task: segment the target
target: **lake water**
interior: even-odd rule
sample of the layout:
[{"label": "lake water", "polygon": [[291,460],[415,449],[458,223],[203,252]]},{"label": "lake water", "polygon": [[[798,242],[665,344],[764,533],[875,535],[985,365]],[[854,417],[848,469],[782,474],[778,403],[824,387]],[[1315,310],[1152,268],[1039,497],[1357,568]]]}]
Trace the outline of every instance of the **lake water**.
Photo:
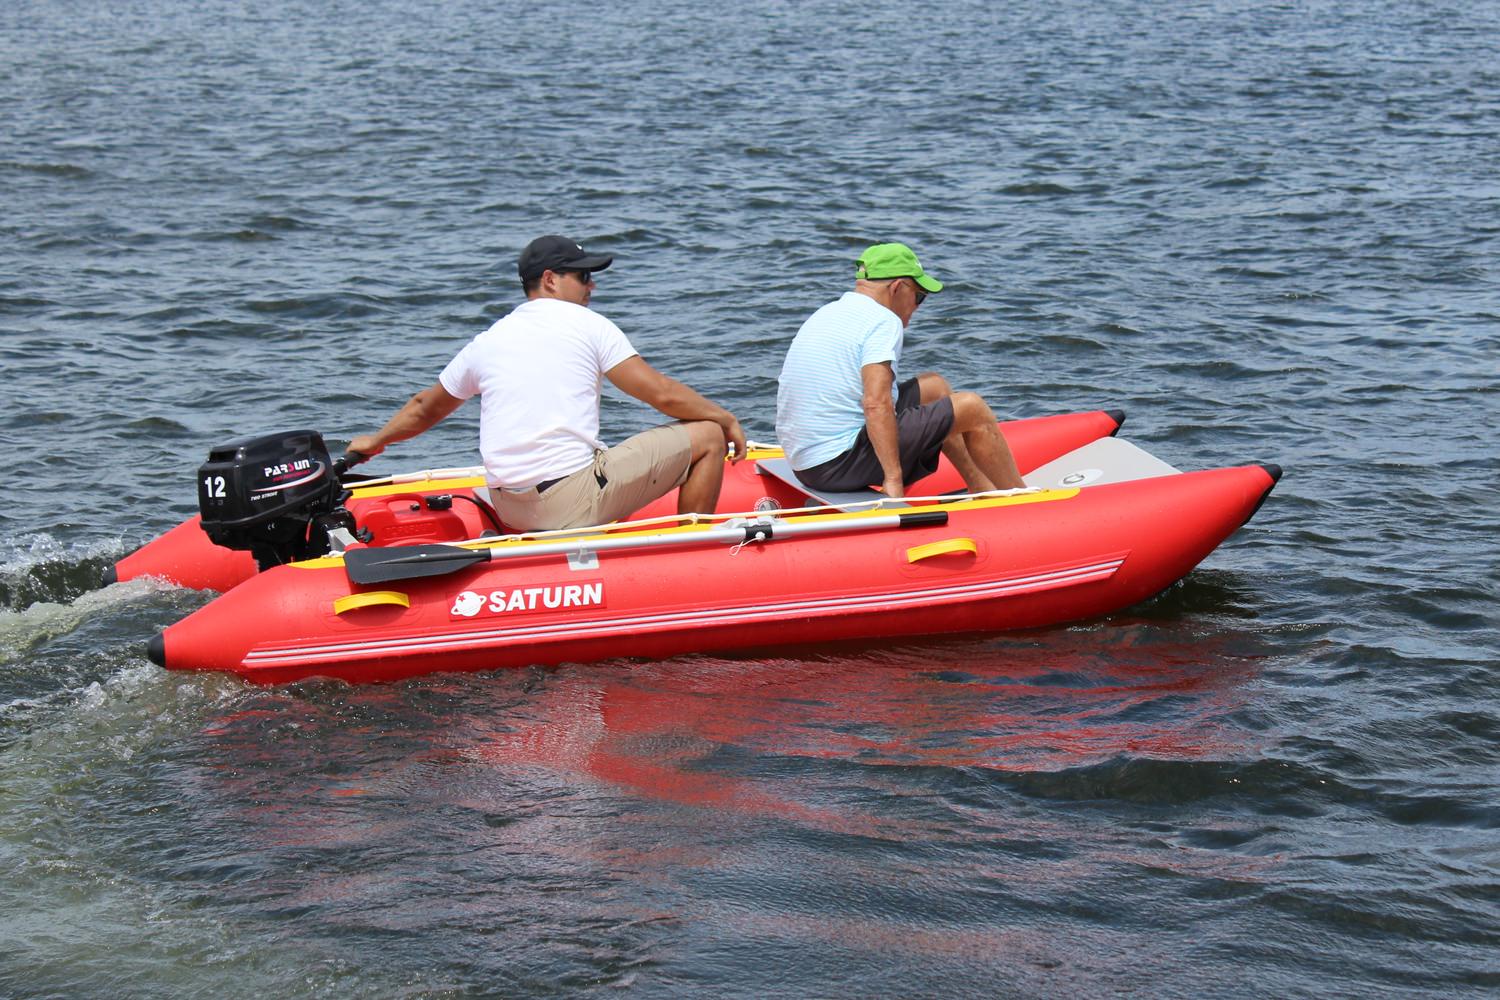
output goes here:
[{"label": "lake water", "polygon": [[[1500,989],[1500,799],[1500,471],[1500,7],[1495,4],[951,2],[927,7],[757,0],[714,10],[657,2],[578,5],[22,1],[0,9],[0,458],[8,474],[0,520],[0,994],[17,997],[702,995],[711,996],[1449,996]],[[755,658],[699,656],[421,679],[387,687],[248,688],[229,678],[165,673],[144,659],[145,640],[211,596],[144,582],[96,588],[106,565],[194,511],[193,471],[212,445],[239,435],[310,425],[337,443],[377,426],[465,342],[519,301],[513,259],[529,238],[554,231],[618,256],[593,298],[651,362],[737,411],[753,438],[772,439],[776,370],[804,315],[848,286],[854,256],[871,241],[906,240],[950,287],[921,307],[908,334],[907,370],[937,369],[1011,416],[1119,406],[1128,436],[1181,469],[1275,461],[1288,473],[1254,520],[1179,586],[1114,617],[1040,631]],[[475,463],[474,405],[374,463],[374,471]],[[651,410],[611,396],[603,418],[611,442],[656,422]]]}]

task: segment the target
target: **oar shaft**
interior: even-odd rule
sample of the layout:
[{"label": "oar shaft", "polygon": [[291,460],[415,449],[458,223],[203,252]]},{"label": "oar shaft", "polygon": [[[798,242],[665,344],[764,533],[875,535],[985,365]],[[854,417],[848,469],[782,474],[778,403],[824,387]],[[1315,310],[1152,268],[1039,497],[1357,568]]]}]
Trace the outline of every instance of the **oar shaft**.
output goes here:
[{"label": "oar shaft", "polygon": [[591,554],[603,551],[639,550],[658,547],[698,545],[713,543],[744,545],[792,537],[943,524],[947,522],[947,512],[913,512],[849,519],[817,518],[806,521],[778,521],[768,518],[700,530],[597,539],[578,538],[551,542],[520,543],[480,549],[446,545],[352,549],[344,555],[345,570],[351,582],[362,585],[444,575],[485,562],[557,554]]},{"label": "oar shaft", "polygon": [[491,561],[539,555],[628,550],[710,543],[734,544],[812,535],[907,527],[947,523],[947,512],[918,512],[853,519],[799,522],[756,521],[741,525],[727,525],[700,531],[647,535],[636,537],[589,539],[494,547],[488,550]]}]

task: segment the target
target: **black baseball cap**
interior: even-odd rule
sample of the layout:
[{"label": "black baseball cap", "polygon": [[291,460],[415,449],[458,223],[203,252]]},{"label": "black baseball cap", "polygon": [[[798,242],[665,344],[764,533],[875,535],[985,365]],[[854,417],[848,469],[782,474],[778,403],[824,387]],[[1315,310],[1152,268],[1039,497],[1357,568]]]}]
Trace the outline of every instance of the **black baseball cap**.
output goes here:
[{"label": "black baseball cap", "polygon": [[609,267],[613,259],[612,255],[589,254],[576,242],[563,236],[549,235],[532,240],[521,252],[518,262],[518,272],[521,279],[527,281],[538,278],[547,270],[598,271]]}]

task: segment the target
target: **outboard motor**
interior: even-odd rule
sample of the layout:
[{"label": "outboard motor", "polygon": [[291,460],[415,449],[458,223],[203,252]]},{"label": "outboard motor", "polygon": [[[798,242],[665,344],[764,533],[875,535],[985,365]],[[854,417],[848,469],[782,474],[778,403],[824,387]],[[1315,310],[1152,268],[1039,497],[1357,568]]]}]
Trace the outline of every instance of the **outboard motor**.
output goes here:
[{"label": "outboard motor", "polygon": [[329,552],[329,532],[339,528],[354,529],[353,517],[341,506],[347,497],[340,482],[344,462],[333,462],[320,434],[312,431],[294,431],[237,440],[212,449],[208,460],[198,469],[198,493],[202,527],[212,542],[233,549],[251,551],[262,570],[287,562],[320,556]]}]

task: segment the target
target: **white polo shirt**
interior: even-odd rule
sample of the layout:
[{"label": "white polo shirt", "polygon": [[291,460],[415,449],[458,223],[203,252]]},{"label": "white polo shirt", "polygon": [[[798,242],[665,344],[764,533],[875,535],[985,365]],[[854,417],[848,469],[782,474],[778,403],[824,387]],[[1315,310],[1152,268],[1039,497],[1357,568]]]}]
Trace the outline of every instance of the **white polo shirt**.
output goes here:
[{"label": "white polo shirt", "polygon": [[521,488],[576,472],[591,462],[595,451],[604,447],[599,437],[600,397],[604,373],[638,353],[615,323],[583,306],[557,299],[538,298],[526,301],[467,344],[442,371],[438,379],[445,390],[458,399],[481,395],[480,448],[489,486]]}]

